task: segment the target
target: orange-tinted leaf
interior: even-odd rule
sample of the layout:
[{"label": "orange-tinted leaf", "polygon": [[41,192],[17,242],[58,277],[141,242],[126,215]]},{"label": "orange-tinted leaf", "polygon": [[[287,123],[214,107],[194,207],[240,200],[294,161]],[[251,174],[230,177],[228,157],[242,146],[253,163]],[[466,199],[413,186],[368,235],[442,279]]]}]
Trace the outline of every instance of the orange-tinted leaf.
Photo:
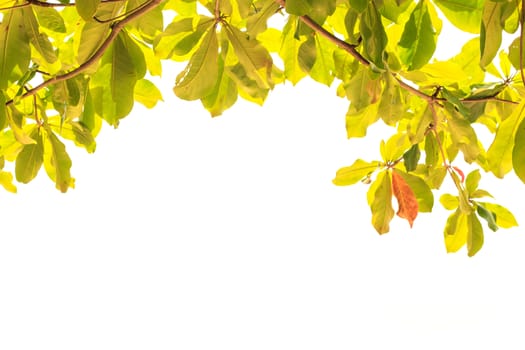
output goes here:
[{"label": "orange-tinted leaf", "polygon": [[398,211],[396,214],[400,217],[406,219],[409,223],[411,228],[418,214],[419,208],[418,202],[416,197],[413,191],[409,186],[405,180],[396,171],[392,171],[392,183],[393,193],[396,198],[398,202]]}]

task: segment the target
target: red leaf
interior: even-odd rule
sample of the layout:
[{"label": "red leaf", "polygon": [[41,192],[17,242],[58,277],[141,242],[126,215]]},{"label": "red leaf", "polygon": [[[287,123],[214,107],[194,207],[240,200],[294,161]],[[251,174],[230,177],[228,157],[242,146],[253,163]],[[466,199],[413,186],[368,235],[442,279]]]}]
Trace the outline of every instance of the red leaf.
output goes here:
[{"label": "red leaf", "polygon": [[396,198],[398,202],[398,211],[396,214],[400,217],[406,219],[412,228],[413,223],[417,216],[419,211],[419,207],[416,196],[413,191],[401,175],[400,176],[395,169],[392,173],[392,181],[393,193]]},{"label": "red leaf", "polygon": [[452,166],[453,170],[455,170],[456,173],[460,175],[461,179],[462,184],[463,183],[465,179],[465,176],[462,170],[455,166]]}]

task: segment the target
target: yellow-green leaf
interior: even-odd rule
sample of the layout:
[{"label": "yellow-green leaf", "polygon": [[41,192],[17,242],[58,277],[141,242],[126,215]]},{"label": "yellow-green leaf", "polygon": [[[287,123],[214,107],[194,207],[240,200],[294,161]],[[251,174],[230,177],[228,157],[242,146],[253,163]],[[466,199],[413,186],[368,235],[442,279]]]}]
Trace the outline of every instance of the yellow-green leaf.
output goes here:
[{"label": "yellow-green leaf", "polygon": [[180,73],[177,77],[175,85],[173,89],[174,93],[180,98],[188,100],[194,100],[202,98],[208,95],[213,89],[216,83],[218,76],[218,68],[217,64],[218,54],[218,42],[214,27],[211,27],[201,42],[199,47],[194,53],[184,71]]},{"label": "yellow-green leaf", "polygon": [[492,212],[495,218],[496,224],[500,227],[505,228],[509,228],[514,227],[519,225],[515,218],[513,214],[506,208],[500,205],[492,203],[482,202],[477,202],[485,208],[491,212]]},{"label": "yellow-green leaf", "polygon": [[35,178],[41,168],[43,161],[43,155],[44,151],[42,137],[39,128],[34,128],[31,134],[31,138],[37,142],[33,144],[26,144],[16,158],[15,169],[16,181],[23,183],[28,183]]},{"label": "yellow-green leaf", "polygon": [[336,175],[333,181],[334,184],[340,186],[345,186],[354,184],[361,180],[372,173],[379,168],[380,162],[375,161],[371,162],[367,162],[358,158],[351,166],[340,168],[336,173]]},{"label": "yellow-green leaf", "polygon": [[372,223],[374,227],[379,234],[383,234],[389,232],[389,225],[394,215],[394,211],[392,205],[392,186],[391,175],[389,171],[383,171],[378,174],[376,179],[371,185],[367,194],[367,198],[372,212]]},{"label": "yellow-green leaf", "polygon": [[52,131],[48,130],[44,139],[45,144],[44,149],[44,166],[49,178],[55,182],[57,189],[64,193],[70,188],[74,187],[74,180],[70,174],[70,170],[72,163],[70,158],[66,151],[64,144],[60,141]]},{"label": "yellow-green leaf", "polygon": [[157,86],[150,81],[146,79],[141,79],[136,82],[134,93],[134,99],[148,108],[154,108],[159,101],[163,101],[161,93]]},{"label": "yellow-green leaf", "polygon": [[513,149],[515,141],[515,135],[518,128],[524,117],[525,103],[525,99],[523,99],[519,106],[516,106],[512,114],[504,120],[499,125],[493,142],[487,151],[487,158],[490,169],[497,177],[501,178],[512,169],[513,166],[512,161]]},{"label": "yellow-green leaf", "polygon": [[437,35],[430,16],[426,0],[420,0],[418,4],[414,9],[408,21],[405,25],[399,44],[400,50],[400,58],[407,66],[409,70],[414,70],[423,67],[431,58],[436,48],[436,43]]}]

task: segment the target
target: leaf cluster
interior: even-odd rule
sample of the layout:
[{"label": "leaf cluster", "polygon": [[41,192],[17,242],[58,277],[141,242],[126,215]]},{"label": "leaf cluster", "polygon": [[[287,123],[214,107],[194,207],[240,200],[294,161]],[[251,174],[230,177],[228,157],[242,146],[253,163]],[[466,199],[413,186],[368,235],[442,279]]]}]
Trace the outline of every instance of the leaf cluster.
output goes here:
[{"label": "leaf cluster", "polygon": [[[477,200],[490,194],[477,188],[482,172],[502,178],[512,171],[525,183],[524,21],[523,2],[511,0],[129,0],[96,0],[68,1],[14,0],[3,5],[0,27],[0,164],[14,162],[14,174],[5,170],[0,171],[0,182],[7,191],[16,192],[14,182],[29,183],[42,168],[60,191],[65,192],[74,185],[66,144],[71,143],[93,153],[97,135],[104,123],[116,127],[132,110],[136,101],[151,109],[163,98],[150,77],[162,75],[162,60],[185,62],[185,68],[174,78],[173,93],[182,100],[198,100],[212,116],[219,116],[241,98],[262,105],[275,85],[289,81],[294,85],[306,77],[328,86],[336,84],[338,97],[347,99],[346,127],[348,138],[365,137],[369,126],[381,122],[391,127],[392,137],[380,143],[381,160],[356,160],[352,165],[341,168],[333,181],[337,185],[350,185],[361,182],[369,185],[367,199],[372,215],[372,224],[379,233],[387,233],[395,211],[412,226],[420,212],[432,212],[434,193],[447,178],[458,192],[441,196],[440,203],[454,212],[446,222],[444,232],[447,251],[456,251],[465,245],[471,257],[481,248],[483,241],[482,218],[491,230],[518,225],[511,213],[500,205]],[[473,36],[454,57],[443,61],[433,59],[444,20]],[[478,136],[479,127],[489,131],[492,140],[481,140]],[[514,37],[511,46],[502,47],[504,33]],[[475,168],[465,178],[461,167]]]}]

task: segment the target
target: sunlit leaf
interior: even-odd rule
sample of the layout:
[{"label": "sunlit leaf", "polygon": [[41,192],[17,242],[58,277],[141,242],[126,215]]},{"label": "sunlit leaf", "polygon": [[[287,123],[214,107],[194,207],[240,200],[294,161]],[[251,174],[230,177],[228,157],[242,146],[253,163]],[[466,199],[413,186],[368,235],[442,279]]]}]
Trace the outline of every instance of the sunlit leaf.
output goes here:
[{"label": "sunlit leaf", "polygon": [[499,227],[505,228],[509,228],[513,227],[518,226],[518,224],[513,214],[506,208],[498,204],[483,202],[477,202],[480,204],[494,215],[496,223]]},{"label": "sunlit leaf", "polygon": [[498,128],[493,142],[487,151],[488,164],[494,175],[501,178],[512,169],[512,158],[516,132],[524,116],[525,100],[524,100],[515,108],[513,113],[508,118],[501,122]]},{"label": "sunlit leaf", "polygon": [[36,127],[31,134],[31,138],[37,142],[30,144],[25,144],[22,150],[16,158],[15,169],[16,181],[23,183],[28,183],[36,177],[43,163],[43,155],[44,151],[42,137],[40,130]]},{"label": "sunlit leaf", "polygon": [[345,186],[354,184],[358,182],[378,169],[380,163],[376,161],[374,162],[367,162],[358,158],[351,166],[341,168],[338,170],[334,179],[332,180],[335,185],[341,186]]},{"label": "sunlit leaf", "polygon": [[202,98],[209,94],[215,86],[218,75],[217,63],[218,55],[218,43],[216,34],[214,30],[210,29],[203,39],[199,47],[193,55],[184,71],[178,74],[174,89],[175,94],[180,98],[188,100],[194,100]]},{"label": "sunlit leaf", "polygon": [[361,14],[360,29],[363,40],[363,44],[365,55],[376,67],[384,68],[384,54],[388,40],[385,30],[381,22],[381,16],[377,9],[374,1],[369,1],[365,11]]},{"label": "sunlit leaf", "polygon": [[437,35],[434,28],[428,9],[426,1],[420,0],[418,4],[412,13],[409,20],[405,25],[404,31],[399,43],[400,49],[400,57],[407,66],[409,70],[419,69],[426,64],[432,56],[436,47],[436,39]]},{"label": "sunlit leaf", "polygon": [[392,207],[392,183],[391,176],[389,171],[382,171],[377,176],[377,177],[370,187],[367,194],[368,202],[370,206],[372,214],[372,224],[378,233],[383,234],[389,232],[390,227],[389,225],[394,215],[394,211]]}]

